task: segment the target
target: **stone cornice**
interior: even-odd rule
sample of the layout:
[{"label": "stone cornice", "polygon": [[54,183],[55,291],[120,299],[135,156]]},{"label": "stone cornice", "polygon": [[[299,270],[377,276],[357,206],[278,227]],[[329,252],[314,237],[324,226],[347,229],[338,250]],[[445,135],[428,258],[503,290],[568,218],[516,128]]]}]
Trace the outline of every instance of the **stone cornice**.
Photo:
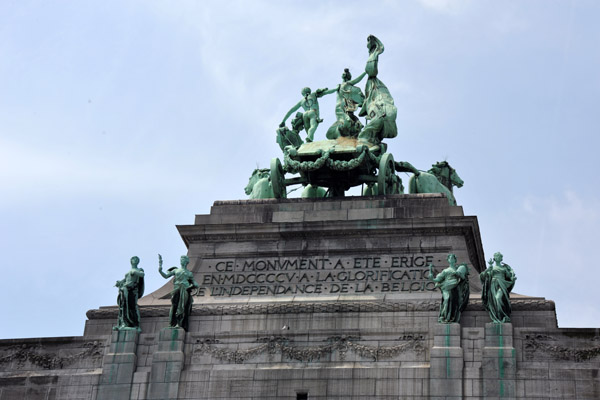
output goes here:
[{"label": "stone cornice", "polygon": [[[263,314],[289,314],[312,313],[375,312],[439,311],[440,301],[432,300],[424,300],[420,301],[392,302],[348,302],[261,304],[225,305],[193,305],[192,316],[213,315],[240,315]],[[555,311],[555,306],[554,302],[542,299],[513,299],[511,303],[513,311]],[[118,317],[118,307],[107,307],[102,309],[89,310],[86,315],[90,319],[113,319]],[[140,311],[141,317],[165,317],[169,315],[170,306],[141,306]],[[485,311],[481,300],[471,300],[466,311]]]}]

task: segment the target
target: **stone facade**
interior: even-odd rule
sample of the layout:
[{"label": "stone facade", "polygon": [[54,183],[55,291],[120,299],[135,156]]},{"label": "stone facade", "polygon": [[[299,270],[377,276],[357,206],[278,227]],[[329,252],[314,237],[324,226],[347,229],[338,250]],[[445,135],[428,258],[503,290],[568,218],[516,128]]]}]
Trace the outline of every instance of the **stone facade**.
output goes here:
[{"label": "stone facade", "polygon": [[[118,314],[115,306],[89,310],[83,337],[0,340],[0,399],[379,399],[477,399],[481,398],[576,399],[600,399],[600,329],[558,329],[553,301],[514,294],[512,324],[493,324],[483,308],[478,273],[486,266],[476,217],[464,216],[461,207],[450,207],[443,196],[433,194],[312,200],[293,199],[216,202],[209,215],[197,215],[194,225],[177,227],[189,250],[190,267],[201,287],[196,293],[189,331],[167,328],[171,283],[139,300],[143,333],[111,331]],[[459,324],[438,324],[437,319],[441,295],[426,279],[427,264],[432,262],[438,271],[446,266],[445,257],[451,252],[470,267],[471,298]]]}]

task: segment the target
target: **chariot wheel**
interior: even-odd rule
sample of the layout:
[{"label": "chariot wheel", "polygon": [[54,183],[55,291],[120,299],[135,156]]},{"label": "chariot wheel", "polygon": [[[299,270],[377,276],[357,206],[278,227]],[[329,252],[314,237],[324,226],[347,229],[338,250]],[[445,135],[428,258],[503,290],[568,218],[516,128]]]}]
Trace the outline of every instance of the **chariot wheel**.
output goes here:
[{"label": "chariot wheel", "polygon": [[388,153],[384,153],[381,157],[379,165],[377,180],[377,184],[378,194],[381,195],[394,194],[397,189],[397,182],[395,176],[395,167],[394,160],[392,154]]},{"label": "chariot wheel", "polygon": [[286,198],[285,172],[282,167],[280,160],[277,158],[272,158],[270,165],[271,174],[270,178],[273,191],[275,198]]}]

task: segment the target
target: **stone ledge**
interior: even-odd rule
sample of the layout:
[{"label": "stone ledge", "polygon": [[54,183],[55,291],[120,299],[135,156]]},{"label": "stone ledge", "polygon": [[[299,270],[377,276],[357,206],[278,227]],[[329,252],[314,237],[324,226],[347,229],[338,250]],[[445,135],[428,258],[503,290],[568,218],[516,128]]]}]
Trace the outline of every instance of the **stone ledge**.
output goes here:
[{"label": "stone ledge", "polygon": [[[352,312],[388,312],[423,311],[438,311],[440,300],[427,300],[425,301],[388,302],[360,302],[356,301],[346,302],[291,303],[279,304],[249,304],[208,306],[204,305],[194,305],[192,315],[233,315],[266,314],[329,313]],[[555,305],[553,301],[538,299],[513,299],[511,302],[513,311],[555,311]],[[118,307],[107,307],[94,310],[89,310],[86,314],[89,319],[101,319],[118,318]],[[170,306],[140,306],[141,317],[163,317],[168,316]],[[484,311],[481,300],[471,300],[466,311]]]}]

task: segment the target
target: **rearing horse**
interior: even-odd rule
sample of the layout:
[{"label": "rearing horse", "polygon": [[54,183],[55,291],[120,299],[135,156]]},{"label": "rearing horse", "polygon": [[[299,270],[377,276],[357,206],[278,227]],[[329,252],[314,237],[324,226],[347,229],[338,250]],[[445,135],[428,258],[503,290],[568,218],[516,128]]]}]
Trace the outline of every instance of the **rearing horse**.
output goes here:
[{"label": "rearing horse", "polygon": [[435,163],[429,171],[425,172],[420,172],[420,174],[412,176],[409,181],[409,193],[443,193],[447,196],[449,204],[453,206],[457,205],[453,193],[453,186],[462,187],[464,183],[453,168],[445,161]]}]

